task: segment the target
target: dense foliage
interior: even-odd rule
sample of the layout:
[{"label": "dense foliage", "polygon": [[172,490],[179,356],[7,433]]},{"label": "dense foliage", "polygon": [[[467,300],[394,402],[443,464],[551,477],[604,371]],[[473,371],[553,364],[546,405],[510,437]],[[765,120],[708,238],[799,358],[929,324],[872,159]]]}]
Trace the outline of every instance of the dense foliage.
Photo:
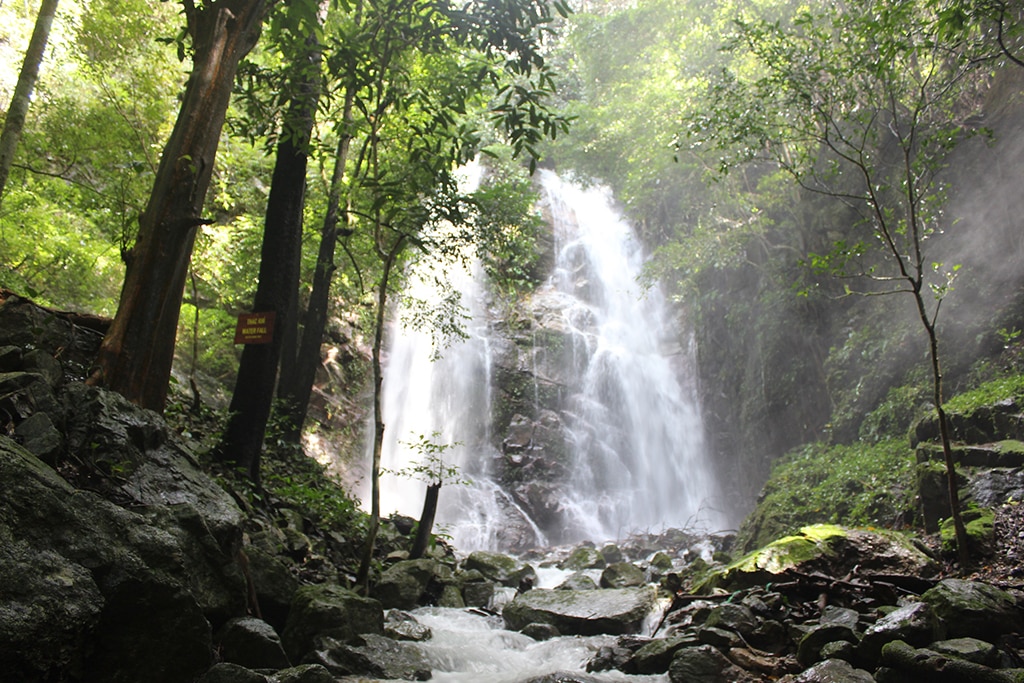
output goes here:
[{"label": "dense foliage", "polygon": [[[954,0],[803,2],[780,0],[582,2],[552,6],[538,2],[447,3],[442,2],[334,2],[322,23],[312,2],[271,14],[263,36],[240,70],[190,262],[178,335],[176,374],[213,376],[222,387],[202,385],[205,401],[229,387],[239,364],[231,339],[236,314],[252,306],[275,146],[288,134],[289,71],[313,24],[324,55],[306,186],[298,306],[311,302],[324,234],[338,242],[329,269],[328,368],[345,386],[321,397],[323,422],[354,431],[366,408],[351,398],[365,381],[379,293],[401,291],[406,263],[426,252],[456,252],[450,240],[474,242],[499,294],[511,299],[529,292],[545,268],[527,166],[530,155],[612,185],[652,254],[650,281],[665,286],[678,302],[681,325],[696,330],[706,426],[725,484],[740,511],[749,506],[777,459],[792,448],[776,475],[823,491],[801,508],[833,520],[885,523],[899,513],[855,496],[837,508],[821,463],[841,460],[852,478],[891,475],[882,485],[898,489],[904,462],[895,443],[930,403],[924,340],[911,302],[878,295],[892,282],[879,243],[911,237],[894,261],[923,268],[919,285],[943,344],[945,398],[994,378],[1019,373],[1024,310],[1019,172],[1023,137],[1020,3]],[[0,284],[56,307],[114,315],[125,267],[191,65],[190,43],[175,5],[134,0],[64,0],[0,212]],[[0,5],[0,88],[9,95],[34,17],[32,6]],[[452,169],[483,149],[491,150],[493,172],[473,199],[460,192]],[[500,38],[519,29],[505,21],[517,10],[538,27],[526,48]],[[442,306],[428,316],[456,328],[458,313]],[[321,231],[336,199],[337,232]],[[433,230],[447,219],[464,223],[460,231]],[[909,215],[924,218],[917,233]]]}]

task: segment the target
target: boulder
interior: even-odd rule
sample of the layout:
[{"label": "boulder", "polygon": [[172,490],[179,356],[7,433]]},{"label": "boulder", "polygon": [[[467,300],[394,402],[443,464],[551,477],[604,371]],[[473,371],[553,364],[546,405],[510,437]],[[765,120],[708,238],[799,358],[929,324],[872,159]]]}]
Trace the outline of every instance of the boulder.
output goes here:
[{"label": "boulder", "polygon": [[721,652],[709,645],[701,645],[696,647],[680,649],[675,655],[669,667],[669,679],[671,683],[738,683],[742,681],[751,680],[741,670],[730,662]]},{"label": "boulder", "polygon": [[839,526],[822,524],[802,528],[799,533],[779,539],[762,548],[752,552],[719,570],[712,572],[694,591],[706,592],[718,587],[734,590],[778,581],[778,576],[791,569],[809,573],[818,572],[833,576],[844,576],[856,567],[860,574],[905,575],[925,577],[934,576],[938,571],[938,564],[904,537],[896,533],[843,528]]},{"label": "boulder", "polygon": [[861,669],[856,669],[848,662],[838,659],[827,659],[807,669],[792,679],[792,683],[874,683],[875,679],[869,672]]},{"label": "boulder", "polygon": [[75,490],[50,467],[6,437],[0,436],[0,551],[0,585],[7,587],[0,596],[0,669],[12,680],[28,682],[59,677],[69,678],[88,670],[91,682],[143,680],[172,682],[194,679],[211,665],[211,628],[190,588],[188,557],[176,538],[139,514],[125,510],[88,491]]},{"label": "boulder", "polygon": [[207,671],[198,679],[197,683],[268,683],[267,677],[246,667],[231,663],[222,662],[216,664]]},{"label": "boulder", "polygon": [[555,590],[596,590],[599,586],[590,575],[580,571],[578,571],[571,574],[564,579],[562,583],[557,586]]},{"label": "boulder", "polygon": [[1000,656],[998,648],[992,644],[975,638],[965,637],[946,640],[941,640],[930,643],[927,648],[942,655],[993,667],[998,665]]},{"label": "boulder", "polygon": [[360,596],[335,584],[306,585],[296,591],[282,638],[286,652],[293,662],[302,661],[305,656],[314,649],[316,639],[321,636],[329,637],[341,642],[352,642],[357,635],[365,633],[382,634],[384,621],[383,610],[380,601]]},{"label": "boulder", "polygon": [[601,679],[589,675],[571,671],[563,671],[548,674],[528,679],[523,683],[600,683]]},{"label": "boulder", "polygon": [[422,681],[429,680],[432,674],[429,663],[423,653],[415,646],[394,641],[381,635],[365,633],[358,636],[350,644],[327,637],[319,639],[317,649],[308,655],[306,660],[320,664],[337,676],[367,676],[390,680],[396,679]]},{"label": "boulder", "polygon": [[885,645],[881,653],[881,663],[890,671],[876,680],[892,681],[921,680],[955,683],[1016,683],[1024,673],[1020,670],[1007,670],[995,669],[969,661],[948,657],[926,648],[917,649],[902,641],[897,640]]},{"label": "boulder", "polygon": [[384,635],[394,640],[420,642],[432,639],[432,633],[430,628],[418,622],[411,614],[398,610],[390,610],[386,617],[384,627]]},{"label": "boulder", "polygon": [[840,623],[821,623],[811,627],[799,640],[797,652],[797,660],[802,666],[809,667],[821,660],[821,652],[824,647],[831,643],[841,642],[856,643],[858,639],[856,634],[848,625]]},{"label": "boulder", "polygon": [[712,608],[705,622],[705,626],[722,628],[731,630],[744,636],[751,634],[758,627],[758,620],[749,607],[741,604],[725,603]]},{"label": "boulder", "polygon": [[942,626],[930,605],[924,602],[914,602],[899,608],[880,618],[866,630],[859,646],[859,653],[864,662],[877,663],[883,646],[896,640],[901,640],[921,647],[944,636]]},{"label": "boulder", "polygon": [[280,558],[257,546],[246,545],[242,552],[248,564],[248,571],[252,581],[262,616],[279,633],[284,630],[293,598],[300,585],[298,580]]},{"label": "boulder", "polygon": [[520,632],[536,641],[546,641],[561,635],[557,628],[550,624],[540,623],[532,623],[525,626]]},{"label": "boulder", "polygon": [[922,600],[928,603],[945,626],[949,637],[974,637],[993,642],[1003,634],[1019,632],[1024,628],[1024,615],[1013,594],[985,583],[958,579],[945,579],[922,595]]},{"label": "boulder", "polygon": [[588,546],[579,546],[570,553],[569,557],[559,564],[560,568],[568,570],[601,569],[605,568],[607,564],[602,554],[595,548]]},{"label": "boulder", "polygon": [[276,672],[271,678],[271,683],[337,683],[335,678],[324,666],[317,664],[305,664]]},{"label": "boulder", "polygon": [[255,617],[238,617],[230,620],[219,630],[214,639],[218,646],[223,661],[243,666],[252,669],[282,669],[290,667],[290,663],[284,651],[280,636],[268,623]]},{"label": "boulder", "polygon": [[509,630],[518,630],[531,623],[549,623],[564,635],[585,635],[637,633],[653,607],[655,594],[654,589],[640,588],[606,589],[578,591],[535,589],[519,595],[504,607],[503,617]]},{"label": "boulder", "polygon": [[487,580],[482,573],[476,570],[467,570],[456,576],[461,588],[461,596],[465,606],[485,608],[489,607],[493,598],[495,590],[494,582]]},{"label": "boulder", "polygon": [[645,576],[643,571],[631,563],[625,562],[614,562],[606,567],[602,572],[600,579],[600,586],[603,588],[621,588],[641,586],[645,584]]},{"label": "boulder", "polygon": [[464,570],[476,570],[486,579],[507,587],[517,588],[524,579],[530,579],[535,582],[537,578],[535,570],[528,564],[524,565],[510,556],[499,553],[483,551],[474,551],[466,559],[463,564]]},{"label": "boulder", "polygon": [[373,590],[373,594],[385,609],[396,609],[408,610],[424,604],[433,604],[442,593],[442,565],[434,559],[421,558],[414,560],[405,560],[397,562],[386,569]]},{"label": "boulder", "polygon": [[682,649],[696,646],[699,644],[696,638],[690,635],[682,635],[666,638],[655,639],[644,645],[634,652],[628,661],[624,669],[632,673],[643,674],[658,674],[667,672],[675,654]]}]

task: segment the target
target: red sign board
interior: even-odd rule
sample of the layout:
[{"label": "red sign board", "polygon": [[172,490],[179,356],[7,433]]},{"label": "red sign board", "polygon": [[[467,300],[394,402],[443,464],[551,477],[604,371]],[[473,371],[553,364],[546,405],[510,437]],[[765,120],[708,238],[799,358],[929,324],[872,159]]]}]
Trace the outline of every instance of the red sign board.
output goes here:
[{"label": "red sign board", "polygon": [[234,344],[263,344],[270,343],[273,339],[275,312],[265,312],[263,313],[251,313],[238,315]]}]

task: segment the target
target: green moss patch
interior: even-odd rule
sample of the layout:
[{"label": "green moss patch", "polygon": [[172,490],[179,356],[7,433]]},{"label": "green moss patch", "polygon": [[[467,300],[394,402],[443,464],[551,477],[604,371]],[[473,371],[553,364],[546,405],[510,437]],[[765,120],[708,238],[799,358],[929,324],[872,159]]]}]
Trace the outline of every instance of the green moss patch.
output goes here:
[{"label": "green moss patch", "polygon": [[843,446],[813,444],[794,450],[779,460],[763,490],[761,500],[756,510],[740,527],[736,546],[746,551],[764,546],[776,539],[796,532],[803,527],[815,524],[840,524],[853,527],[887,527],[913,507],[910,503],[914,489],[914,455],[904,440],[893,439],[876,443],[859,443]]},{"label": "green moss patch", "polygon": [[[995,537],[994,530],[994,510],[987,508],[972,507],[963,511],[962,516],[966,528],[969,544],[973,552],[983,555],[987,555],[991,553],[994,546]],[[952,518],[943,521],[940,527],[940,533],[943,552],[954,553],[956,549],[955,529]]]}]

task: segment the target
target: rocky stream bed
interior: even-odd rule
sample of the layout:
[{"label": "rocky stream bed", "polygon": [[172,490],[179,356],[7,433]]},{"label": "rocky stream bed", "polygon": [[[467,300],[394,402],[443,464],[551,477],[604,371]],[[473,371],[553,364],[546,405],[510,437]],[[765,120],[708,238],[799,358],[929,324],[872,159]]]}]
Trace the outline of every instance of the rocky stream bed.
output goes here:
[{"label": "rocky stream bed", "polygon": [[679,529],[641,535],[599,547],[586,544],[513,556],[482,552],[459,557],[442,543],[421,559],[404,559],[411,520],[391,519],[381,536],[392,550],[366,597],[353,590],[343,562],[357,543],[281,507],[255,515],[200,469],[190,443],[156,415],[133,407],[117,395],[80,383],[99,335],[84,320],[53,314],[8,296],[0,309],[0,682],[300,683],[385,680],[479,681],[485,683],[825,681],[1024,681],[1024,592],[1020,578],[1024,536],[1021,506],[1009,502],[997,507],[989,558],[964,577],[951,569],[931,544],[886,531],[813,526],[743,557],[728,555],[730,536],[702,537]]}]

